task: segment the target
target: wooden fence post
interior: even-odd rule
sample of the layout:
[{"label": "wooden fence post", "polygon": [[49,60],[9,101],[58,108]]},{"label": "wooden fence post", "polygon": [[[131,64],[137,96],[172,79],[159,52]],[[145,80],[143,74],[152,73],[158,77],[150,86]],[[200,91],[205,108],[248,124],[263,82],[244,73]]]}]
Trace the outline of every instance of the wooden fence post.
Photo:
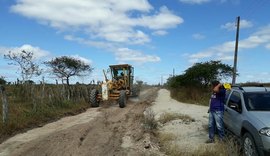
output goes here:
[{"label": "wooden fence post", "polygon": [[8,120],[8,107],[7,96],[6,95],[4,86],[1,85],[0,88],[0,92],[2,95],[2,101],[3,105],[2,103],[3,117],[3,123],[6,124]]}]

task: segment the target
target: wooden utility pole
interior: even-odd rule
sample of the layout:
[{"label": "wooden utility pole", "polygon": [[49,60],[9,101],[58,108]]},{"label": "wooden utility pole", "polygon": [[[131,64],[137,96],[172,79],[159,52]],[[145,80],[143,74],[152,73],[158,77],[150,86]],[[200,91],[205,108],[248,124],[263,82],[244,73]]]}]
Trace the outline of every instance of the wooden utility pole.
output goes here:
[{"label": "wooden utility pole", "polygon": [[240,20],[240,16],[238,16],[237,19],[237,25],[236,23],[237,28],[236,35],[235,48],[234,61],[233,72],[232,85],[234,85],[236,81],[237,67],[237,61],[238,47],[239,34]]},{"label": "wooden utility pole", "polygon": [[3,118],[3,123],[6,124],[8,120],[8,104],[6,95],[4,86],[1,86],[0,84],[0,92],[2,95],[2,104],[3,102],[2,106]]}]

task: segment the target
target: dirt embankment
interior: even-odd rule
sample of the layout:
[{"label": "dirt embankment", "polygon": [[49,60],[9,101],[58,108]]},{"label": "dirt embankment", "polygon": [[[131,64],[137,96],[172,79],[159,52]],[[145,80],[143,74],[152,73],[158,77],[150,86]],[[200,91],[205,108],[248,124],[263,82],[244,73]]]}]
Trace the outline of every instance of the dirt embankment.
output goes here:
[{"label": "dirt embankment", "polygon": [[145,133],[142,125],[143,113],[146,107],[153,102],[157,94],[157,88],[154,88],[143,91],[138,99],[130,99],[127,105],[124,109],[120,109],[116,103],[108,102],[102,104],[100,108],[91,108],[81,114],[74,116],[64,118],[56,122],[51,123],[39,128],[34,129],[22,134],[19,134],[7,140],[0,145],[0,156],[27,155],[39,156],[46,155],[81,155],[79,156],[88,155],[152,155],[150,154],[159,155],[158,147],[151,143],[150,134]]}]

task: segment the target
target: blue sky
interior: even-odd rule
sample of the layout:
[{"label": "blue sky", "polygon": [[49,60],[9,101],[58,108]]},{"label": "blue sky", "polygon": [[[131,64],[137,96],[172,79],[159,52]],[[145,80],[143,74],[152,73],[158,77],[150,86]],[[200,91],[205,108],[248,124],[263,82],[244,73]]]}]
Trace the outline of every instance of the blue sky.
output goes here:
[{"label": "blue sky", "polygon": [[[0,0],[0,75],[10,82],[20,77],[17,67],[8,65],[8,61],[3,59],[3,55],[9,51],[16,52],[23,50],[32,51],[35,56],[35,61],[39,63],[62,55],[75,57],[88,63],[95,69],[90,75],[80,78],[71,78],[71,82],[78,82],[88,83],[92,80],[103,80],[102,70],[112,64],[127,63],[135,66],[135,79],[152,84],[164,83],[174,70],[176,75],[182,74],[187,69],[197,62],[203,62],[211,60],[220,60],[226,64],[233,65],[233,61],[236,30],[235,24],[237,15],[241,18],[240,25],[239,48],[237,70],[239,74],[235,82],[270,82],[270,22],[269,18],[270,12],[270,0],[264,0],[75,0]],[[44,73],[45,81],[50,82],[54,81],[55,77]],[[231,78],[223,81],[231,82]],[[42,80],[40,76],[36,80]]]}]

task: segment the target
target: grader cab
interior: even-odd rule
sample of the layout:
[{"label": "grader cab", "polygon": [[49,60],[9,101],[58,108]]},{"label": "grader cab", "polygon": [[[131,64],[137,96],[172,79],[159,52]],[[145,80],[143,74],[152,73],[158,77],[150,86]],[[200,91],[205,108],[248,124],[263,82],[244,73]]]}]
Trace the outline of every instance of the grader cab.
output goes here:
[{"label": "grader cab", "polygon": [[90,102],[92,107],[99,107],[99,105],[101,101],[112,100],[118,100],[119,106],[120,108],[124,108],[126,105],[127,100],[129,96],[136,96],[137,92],[134,86],[133,87],[134,73],[134,69],[131,65],[127,64],[121,64],[119,65],[110,65],[110,70],[111,78],[110,80],[108,79],[105,71],[103,71],[105,79],[99,86],[99,88],[95,89],[92,90],[90,94]]}]

